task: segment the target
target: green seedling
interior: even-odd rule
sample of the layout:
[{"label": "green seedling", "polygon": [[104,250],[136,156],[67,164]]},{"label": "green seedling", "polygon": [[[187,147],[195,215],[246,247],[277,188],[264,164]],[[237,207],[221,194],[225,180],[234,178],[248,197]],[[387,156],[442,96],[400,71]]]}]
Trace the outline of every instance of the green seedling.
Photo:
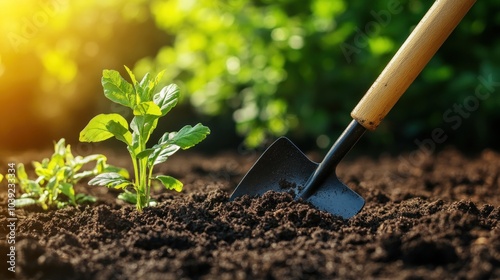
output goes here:
[{"label": "green seedling", "polygon": [[147,73],[139,83],[133,73],[125,66],[126,70],[131,78],[132,83],[127,82],[116,70],[104,70],[102,80],[104,95],[112,101],[131,109],[134,116],[129,125],[126,119],[118,114],[101,114],[94,117],[80,133],[80,142],[99,142],[114,137],[125,144],[132,160],[135,178],[132,182],[120,174],[112,172],[101,174],[89,181],[89,185],[104,185],[110,188],[121,189],[125,191],[119,195],[120,199],[136,205],[137,210],[141,211],[144,207],[157,205],[150,195],[151,185],[153,181],[161,183],[166,189],[180,192],[183,187],[182,182],[170,176],[162,175],[153,176],[153,166],[164,162],[180,149],[187,149],[201,142],[210,132],[209,128],[199,124],[193,126],[186,125],[177,132],[167,132],[159,139],[158,143],[147,149],[147,143],[151,135],[157,126],[159,118],[163,117],[177,104],[179,97],[179,89],[174,83],[164,87],[158,92],[154,92],[164,72],[160,72],[155,78]]},{"label": "green seedling", "polygon": [[[95,198],[82,193],[76,194],[74,189],[74,185],[83,178],[94,176],[104,172],[108,172],[112,171],[128,178],[128,173],[125,169],[121,169],[107,164],[105,156],[100,154],[83,157],[79,156],[73,156],[70,145],[65,145],[65,139],[62,139],[53,145],[55,151],[51,158],[45,158],[41,162],[33,161],[32,164],[35,172],[38,178],[34,180],[29,179],[24,166],[22,163],[17,165],[17,178],[20,188],[23,193],[16,201],[16,207],[22,207],[32,205],[39,205],[45,210],[53,207],[62,208],[71,205],[75,206],[79,204],[95,202]],[[95,167],[90,170],[82,170],[85,166],[95,161]]]}]

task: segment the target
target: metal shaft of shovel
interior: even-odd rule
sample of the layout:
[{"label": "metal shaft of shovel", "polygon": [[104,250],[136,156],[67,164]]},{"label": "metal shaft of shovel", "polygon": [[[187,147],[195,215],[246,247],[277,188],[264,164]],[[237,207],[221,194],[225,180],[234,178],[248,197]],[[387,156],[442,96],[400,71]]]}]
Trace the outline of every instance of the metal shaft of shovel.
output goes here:
[{"label": "metal shaft of shovel", "polygon": [[297,198],[301,198],[306,199],[312,195],[316,190],[325,180],[329,176],[334,172],[338,164],[357,142],[362,136],[367,129],[360,124],[356,120],[352,120],[349,125],[333,145],[325,156],[322,162],[318,166],[318,167],[311,176],[304,187],[302,192],[297,195]]}]

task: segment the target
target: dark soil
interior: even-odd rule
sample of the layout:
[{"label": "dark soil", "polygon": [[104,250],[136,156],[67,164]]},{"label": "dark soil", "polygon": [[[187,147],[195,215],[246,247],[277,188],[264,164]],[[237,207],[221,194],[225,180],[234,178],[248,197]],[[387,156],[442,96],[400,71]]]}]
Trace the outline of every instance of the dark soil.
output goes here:
[{"label": "dark soil", "polygon": [[[1,280],[14,275],[20,279],[500,279],[500,154],[487,150],[471,158],[451,149],[420,159],[414,167],[408,161],[412,154],[396,157],[360,158],[342,163],[338,170],[339,177],[368,201],[363,210],[351,220],[344,220],[321,211],[284,193],[268,193],[259,198],[244,197],[228,203],[229,194],[256,159],[255,155],[223,154],[211,157],[194,154],[176,155],[157,171],[180,178],[186,184],[183,193],[158,192],[154,195],[160,202],[159,207],[146,209],[140,214],[131,206],[116,201],[117,192],[101,187],[78,186],[78,191],[85,191],[101,198],[96,205],[43,212],[38,209],[17,209],[16,250],[16,273],[7,271],[5,258],[9,248],[3,232],[7,232],[6,207],[1,208],[0,224]],[[113,163],[128,162],[127,157],[115,157]],[[1,202],[6,203],[6,192],[2,190]],[[42,159],[39,154],[28,159]]]}]

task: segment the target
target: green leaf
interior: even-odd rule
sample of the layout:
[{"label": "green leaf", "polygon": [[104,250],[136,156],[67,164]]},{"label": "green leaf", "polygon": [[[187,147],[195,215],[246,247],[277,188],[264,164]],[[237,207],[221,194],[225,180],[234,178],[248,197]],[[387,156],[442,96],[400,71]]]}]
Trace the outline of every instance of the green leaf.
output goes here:
[{"label": "green leaf", "polygon": [[142,102],[152,101],[153,92],[156,85],[154,83],[150,74],[146,72],[146,74],[143,78],[139,84],[139,92],[140,98]]},{"label": "green leaf", "polygon": [[102,159],[106,160],[106,158],[104,155],[100,154],[93,154],[95,155],[91,155],[83,157],[79,156],[75,157],[74,162],[75,164],[82,165],[95,161],[102,160]]},{"label": "green leaf", "polygon": [[142,101],[153,101],[153,94],[158,84],[164,73],[164,71],[159,72],[157,76],[153,79],[149,73],[146,73],[146,74],[143,78],[139,84],[140,92],[140,96]]},{"label": "green leaf", "polygon": [[154,147],[153,145],[154,152],[150,155],[148,159],[148,163],[153,166],[164,162],[172,155],[180,149],[180,147],[176,145],[169,145],[165,146],[159,145],[155,145]]},{"label": "green leaf", "polygon": [[77,204],[90,203],[94,203],[96,202],[96,198],[92,196],[80,193],[75,196],[75,200]]},{"label": "green leaf", "polygon": [[109,173],[103,173],[98,175],[92,179],[87,183],[90,185],[103,185],[109,187],[120,189],[132,184],[132,183],[120,174],[111,172]]},{"label": "green leaf", "polygon": [[135,153],[140,146],[139,139],[140,137],[145,144],[148,141],[151,134],[157,126],[158,120],[158,116],[144,115],[142,116],[135,116],[132,120],[130,126],[133,131],[134,131],[132,143]]},{"label": "green leaf", "polygon": [[125,143],[126,145],[130,146],[132,143],[132,135],[128,129],[128,125],[125,120],[125,123],[120,123],[116,121],[110,121],[106,126],[109,132],[111,132],[116,138],[117,139]]},{"label": "green leaf", "polygon": [[53,170],[49,168],[45,168],[40,165],[35,168],[35,174],[39,176],[44,178],[42,179],[46,179],[52,177],[54,175],[54,171]]},{"label": "green leaf", "polygon": [[71,150],[71,146],[68,144],[65,151],[65,163],[71,165],[73,165],[75,161],[75,157],[73,155]]},{"label": "green leaf", "polygon": [[155,85],[154,86],[158,85],[165,72],[165,70],[163,70],[159,72],[154,79],[151,84]]},{"label": "green leaf", "polygon": [[180,91],[177,85],[173,84],[170,84],[162,89],[159,93],[155,94],[153,98],[154,103],[158,105],[161,109],[162,116],[166,115],[172,108],[176,106],[179,97]]},{"label": "green leaf", "polygon": [[63,194],[67,196],[73,204],[76,204],[75,196],[75,192],[73,187],[74,186],[68,183],[63,182],[59,184],[59,188]]},{"label": "green leaf", "polygon": [[55,180],[58,182],[64,181],[65,179],[69,179],[71,176],[71,171],[72,171],[70,167],[68,166],[63,166],[62,168],[58,169],[56,173],[55,174],[54,178],[56,178]]},{"label": "green leaf", "polygon": [[143,88],[147,88],[152,81],[150,80],[152,79],[150,73],[148,73],[150,72],[146,73],[142,80],[139,83],[140,87]]},{"label": "green leaf", "polygon": [[165,132],[159,140],[158,143],[158,145],[162,145],[164,146],[169,144],[171,142],[169,142],[172,137],[175,136],[176,132],[168,133],[170,132]]},{"label": "green leaf", "polygon": [[174,190],[178,192],[182,191],[183,185],[183,183],[173,177],[164,175],[159,175],[154,178],[157,179],[169,190]]},{"label": "green leaf", "polygon": [[149,101],[151,100],[143,99],[143,89],[139,83],[138,83],[136,78],[132,71],[126,66],[124,65],[125,68],[127,72],[131,79],[135,91],[134,100],[135,98],[134,104],[137,104],[141,102],[142,101]]},{"label": "green leaf", "polygon": [[147,101],[149,102],[143,102],[135,106],[133,112],[135,116],[151,115],[152,116],[161,116],[162,114],[160,107],[153,102],[151,101]]},{"label": "green leaf", "polygon": [[44,158],[41,163],[36,161],[33,161],[32,164],[35,169],[38,168],[44,168],[48,166],[49,160],[48,158]]},{"label": "green leaf", "polygon": [[96,174],[97,173],[93,171],[95,170],[88,170],[86,171],[85,171],[77,173],[73,176],[74,182],[78,182],[79,180],[83,178],[92,176]]},{"label": "green leaf", "polygon": [[[56,201],[56,197],[55,199],[54,197],[52,201],[50,200],[49,199],[49,193],[48,191],[44,191],[39,197],[37,201],[35,202],[38,204],[45,210],[47,210],[49,206],[48,204],[51,204],[52,202],[53,201]],[[49,203],[46,203],[47,201],[48,200]]]},{"label": "green leaf", "polygon": [[155,150],[154,147],[152,148],[146,149],[136,155],[137,159],[141,159],[145,157],[147,157],[152,154]]},{"label": "green leaf", "polygon": [[102,158],[98,159],[94,168],[92,171],[95,172],[96,175],[102,173],[104,173],[104,170],[107,164],[106,163],[107,158]]},{"label": "green leaf", "polygon": [[128,171],[126,170],[128,169],[118,167],[111,165],[106,164],[103,170],[102,169],[102,173],[116,173],[122,176],[123,178],[128,179],[130,176]]},{"label": "green leaf", "polygon": [[59,182],[57,179],[57,177],[51,177],[48,181],[45,189],[53,196],[54,200],[56,200],[58,193],[58,188]]},{"label": "green leaf", "polygon": [[31,198],[19,198],[15,200],[15,206],[18,207],[24,207],[37,204],[37,201],[35,199]]},{"label": "green leaf", "polygon": [[84,129],[80,133],[80,142],[98,142],[106,140],[114,136],[120,139],[131,142],[131,136],[127,135],[128,129],[128,123],[121,115],[117,114],[100,114],[91,119],[90,121]]},{"label": "green leaf", "polygon": [[117,198],[132,204],[136,204],[137,202],[137,195],[133,193],[126,191],[122,193],[120,193]]},{"label": "green leaf", "polygon": [[112,70],[104,70],[102,78],[102,85],[104,90],[104,94],[107,98],[116,103],[132,108],[137,104],[136,97],[134,89],[132,85],[122,78],[118,71]]},{"label": "green leaf", "polygon": [[62,156],[66,154],[66,150],[65,139],[63,138],[61,138],[58,142],[54,144],[54,148],[55,154],[61,155]]},{"label": "green leaf", "polygon": [[42,189],[40,185],[35,181],[31,180],[27,180],[26,183],[26,192],[32,192],[38,194],[42,193]]},{"label": "green leaf", "polygon": [[53,173],[54,172],[56,172],[60,167],[65,166],[64,158],[64,154],[56,153],[54,154],[53,154],[48,163],[46,167],[46,169]]},{"label": "green leaf", "polygon": [[24,167],[24,164],[20,163],[17,166],[17,177],[19,181],[19,184],[22,190],[26,193],[35,193],[39,195],[42,191],[40,185],[35,181],[29,179]]},{"label": "green leaf", "polygon": [[69,204],[66,202],[57,201],[56,204],[57,204],[57,208],[60,209],[64,208]]},{"label": "green leaf", "polygon": [[189,148],[197,144],[206,138],[207,135],[210,134],[210,129],[199,123],[193,127],[189,125],[185,126],[180,130],[173,136],[168,136],[171,138],[167,141],[171,144],[179,145],[184,150]]},{"label": "green leaf", "polygon": [[125,65],[124,66],[124,67],[129,75],[131,79],[132,83],[133,86],[137,86],[138,84],[138,83],[135,76],[131,70]]},{"label": "green leaf", "polygon": [[139,93],[138,91],[141,100],[142,102],[151,101],[152,101],[149,85],[151,82],[151,75],[148,73],[147,72],[141,81],[138,85]]},{"label": "green leaf", "polygon": [[[81,163],[74,162],[72,163],[68,163],[67,165],[72,167],[72,171],[74,175],[72,176],[75,176],[83,166]],[[77,159],[79,157],[78,155]]]},{"label": "green leaf", "polygon": [[28,176],[25,170],[24,164],[20,163],[17,166],[17,176],[20,181],[27,180],[28,180]]}]

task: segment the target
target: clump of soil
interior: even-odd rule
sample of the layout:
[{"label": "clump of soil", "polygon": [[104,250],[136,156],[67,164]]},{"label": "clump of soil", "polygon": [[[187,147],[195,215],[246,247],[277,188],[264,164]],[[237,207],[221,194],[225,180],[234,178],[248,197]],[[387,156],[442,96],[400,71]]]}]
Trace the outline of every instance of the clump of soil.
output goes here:
[{"label": "clump of soil", "polygon": [[[159,192],[155,195],[160,203],[159,207],[147,208],[139,214],[134,207],[116,201],[116,191],[82,185],[77,189],[99,196],[98,205],[42,212],[36,209],[16,210],[19,217],[16,239],[16,279],[333,279],[500,279],[500,154],[487,150],[475,157],[466,157],[454,150],[446,150],[409,166],[404,160],[407,155],[398,157],[360,158],[343,163],[338,169],[338,176],[350,187],[366,199],[366,206],[358,215],[347,221],[321,211],[302,201],[294,201],[291,194],[269,192],[258,198],[242,197],[233,202],[228,202],[228,195],[257,158],[230,154],[208,157],[194,154],[173,158],[158,171],[175,176],[186,184],[183,193]],[[8,245],[3,238],[0,242],[2,279],[13,276],[6,269],[4,260]],[[0,219],[1,229],[6,230],[6,211],[2,207]]]}]

